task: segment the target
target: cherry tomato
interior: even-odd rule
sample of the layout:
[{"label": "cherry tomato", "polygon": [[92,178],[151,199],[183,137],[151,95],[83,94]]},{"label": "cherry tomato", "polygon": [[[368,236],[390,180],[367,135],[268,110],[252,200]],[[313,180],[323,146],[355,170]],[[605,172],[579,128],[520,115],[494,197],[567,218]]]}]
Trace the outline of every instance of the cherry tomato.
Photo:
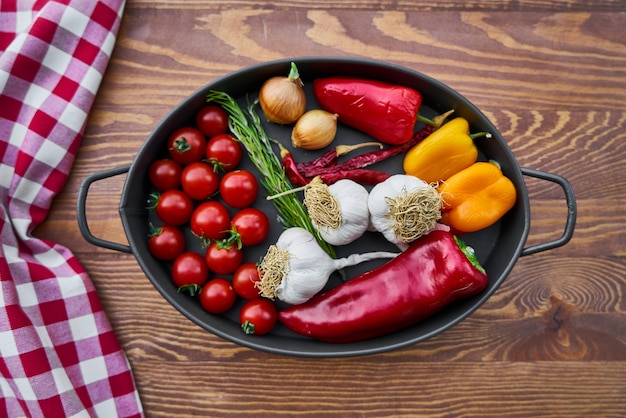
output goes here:
[{"label": "cherry tomato", "polygon": [[224,171],[232,171],[238,166],[241,161],[243,154],[241,146],[231,135],[224,133],[211,137],[207,144],[205,155],[208,161]]},{"label": "cherry tomato", "polygon": [[245,303],[240,312],[240,322],[242,329],[246,334],[257,335],[263,335],[269,333],[275,326],[277,319],[277,311],[275,305],[269,299],[263,298],[256,298]]},{"label": "cherry tomato", "polygon": [[205,283],[200,293],[199,298],[202,307],[207,311],[211,313],[218,314],[226,312],[234,305],[237,296],[230,282],[223,278],[214,278]]},{"label": "cherry tomato", "polygon": [[167,261],[175,259],[180,254],[184,251],[185,245],[185,239],[183,234],[179,228],[173,226],[167,225],[156,227],[150,223],[150,230],[148,242],[148,247],[149,251],[155,258]]},{"label": "cherry tomato", "polygon": [[268,235],[270,227],[269,218],[261,211],[253,207],[249,207],[240,210],[232,218],[231,223],[234,234],[238,237],[243,246],[252,246],[260,244]]},{"label": "cherry tomato", "polygon": [[194,209],[193,207],[193,203],[189,196],[179,189],[173,189],[162,192],[164,193],[151,195],[157,202],[150,207],[155,209],[158,217],[166,224],[176,226],[184,225],[189,220]]},{"label": "cherry tomato", "polygon": [[225,133],[228,129],[228,115],[221,107],[214,105],[207,105],[198,112],[196,119],[196,125],[201,132],[209,138],[220,133]]},{"label": "cherry tomato", "polygon": [[206,199],[217,192],[220,180],[218,175],[209,164],[207,164],[201,161],[197,161],[185,166],[181,175],[181,184],[184,191],[191,199],[200,201]]},{"label": "cherry tomato", "polygon": [[182,168],[180,164],[171,159],[161,159],[153,162],[149,169],[149,178],[152,185],[156,188],[162,191],[178,188],[181,183],[181,178]]},{"label": "cherry tomato", "polygon": [[167,148],[171,158],[182,165],[186,165],[192,162],[199,161],[204,157],[206,145],[206,139],[202,133],[198,129],[191,127],[183,127],[174,131],[170,136],[167,142]]},{"label": "cherry tomato", "polygon": [[242,251],[235,246],[237,245],[225,243],[221,241],[212,242],[207,249],[205,257],[210,270],[220,275],[233,273],[242,263],[243,256]]},{"label": "cherry tomato", "polygon": [[193,212],[190,221],[190,227],[192,232],[202,240],[204,244],[208,244],[208,241],[217,240],[224,238],[230,226],[230,214],[224,205],[217,201],[208,201],[200,204]]},{"label": "cherry tomato", "polygon": [[256,199],[258,192],[258,182],[254,175],[249,171],[245,170],[236,170],[226,173],[223,177],[220,183],[220,193],[224,201],[230,206],[234,208],[242,208],[250,206]]},{"label": "cherry tomato", "polygon": [[209,276],[209,269],[203,256],[193,251],[188,251],[182,253],[175,258],[173,262],[171,271],[172,279],[174,283],[180,291],[188,292],[191,296],[195,296],[199,291],[201,287],[207,280]]},{"label": "cherry tomato", "polygon": [[238,295],[246,299],[254,299],[260,297],[260,289],[256,287],[256,283],[260,281],[259,273],[256,264],[252,262],[247,262],[240,265],[234,273],[232,283],[234,289]]}]

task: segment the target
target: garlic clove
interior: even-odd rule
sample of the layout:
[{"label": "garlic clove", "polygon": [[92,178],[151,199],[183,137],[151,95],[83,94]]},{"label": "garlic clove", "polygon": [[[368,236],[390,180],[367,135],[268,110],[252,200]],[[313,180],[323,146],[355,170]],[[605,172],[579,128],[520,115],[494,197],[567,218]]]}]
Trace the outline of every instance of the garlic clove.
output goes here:
[{"label": "garlic clove", "polygon": [[297,148],[308,150],[318,150],[327,146],[334,140],[337,129],[337,121],[338,115],[326,111],[321,109],[314,109],[303,114],[298,120],[293,128],[291,137],[293,146]]}]

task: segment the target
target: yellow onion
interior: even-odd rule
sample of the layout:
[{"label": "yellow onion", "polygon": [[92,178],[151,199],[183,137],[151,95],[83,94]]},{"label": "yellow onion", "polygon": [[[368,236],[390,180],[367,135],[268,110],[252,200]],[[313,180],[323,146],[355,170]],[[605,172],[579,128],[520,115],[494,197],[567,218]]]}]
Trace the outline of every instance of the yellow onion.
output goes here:
[{"label": "yellow onion", "polygon": [[296,65],[292,61],[290,73],[287,77],[281,76],[273,77],[265,81],[261,87],[259,94],[259,102],[265,116],[268,121],[280,124],[290,124],[295,122],[304,114],[306,107],[306,98],[302,83]]},{"label": "yellow onion", "polygon": [[294,147],[310,150],[318,150],[327,146],[334,140],[337,128],[337,121],[338,115],[319,109],[315,109],[307,112],[298,119],[292,131],[291,139]]}]

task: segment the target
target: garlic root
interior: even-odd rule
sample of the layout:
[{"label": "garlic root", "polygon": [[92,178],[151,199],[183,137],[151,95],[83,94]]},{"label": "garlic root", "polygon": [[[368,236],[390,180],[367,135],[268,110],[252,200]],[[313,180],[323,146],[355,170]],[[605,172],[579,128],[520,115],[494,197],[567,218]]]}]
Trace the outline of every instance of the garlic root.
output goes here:
[{"label": "garlic root", "polygon": [[434,228],[441,217],[441,209],[444,201],[435,188],[415,176],[397,174],[377,185],[370,191],[368,202],[371,224],[379,232],[389,241],[395,244],[402,250],[406,249],[409,243],[424,235]]}]

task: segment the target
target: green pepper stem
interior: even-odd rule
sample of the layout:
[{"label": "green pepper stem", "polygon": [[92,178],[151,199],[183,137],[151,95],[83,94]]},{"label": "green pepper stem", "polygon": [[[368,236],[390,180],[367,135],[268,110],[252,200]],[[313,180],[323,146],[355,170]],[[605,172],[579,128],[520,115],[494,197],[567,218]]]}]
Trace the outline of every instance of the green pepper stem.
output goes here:
[{"label": "green pepper stem", "polygon": [[440,115],[436,116],[432,119],[430,119],[418,113],[417,117],[417,121],[425,123],[437,129],[441,126],[447,117],[454,113],[454,109],[452,109]]},{"label": "green pepper stem", "polygon": [[456,236],[453,237],[460,249],[474,267],[485,274],[485,270],[480,263],[475,253],[474,249],[466,244],[466,243]]},{"label": "green pepper stem", "polygon": [[488,132],[477,132],[479,133],[470,134],[469,136],[473,139],[484,137],[488,139],[492,138],[492,134]]}]

